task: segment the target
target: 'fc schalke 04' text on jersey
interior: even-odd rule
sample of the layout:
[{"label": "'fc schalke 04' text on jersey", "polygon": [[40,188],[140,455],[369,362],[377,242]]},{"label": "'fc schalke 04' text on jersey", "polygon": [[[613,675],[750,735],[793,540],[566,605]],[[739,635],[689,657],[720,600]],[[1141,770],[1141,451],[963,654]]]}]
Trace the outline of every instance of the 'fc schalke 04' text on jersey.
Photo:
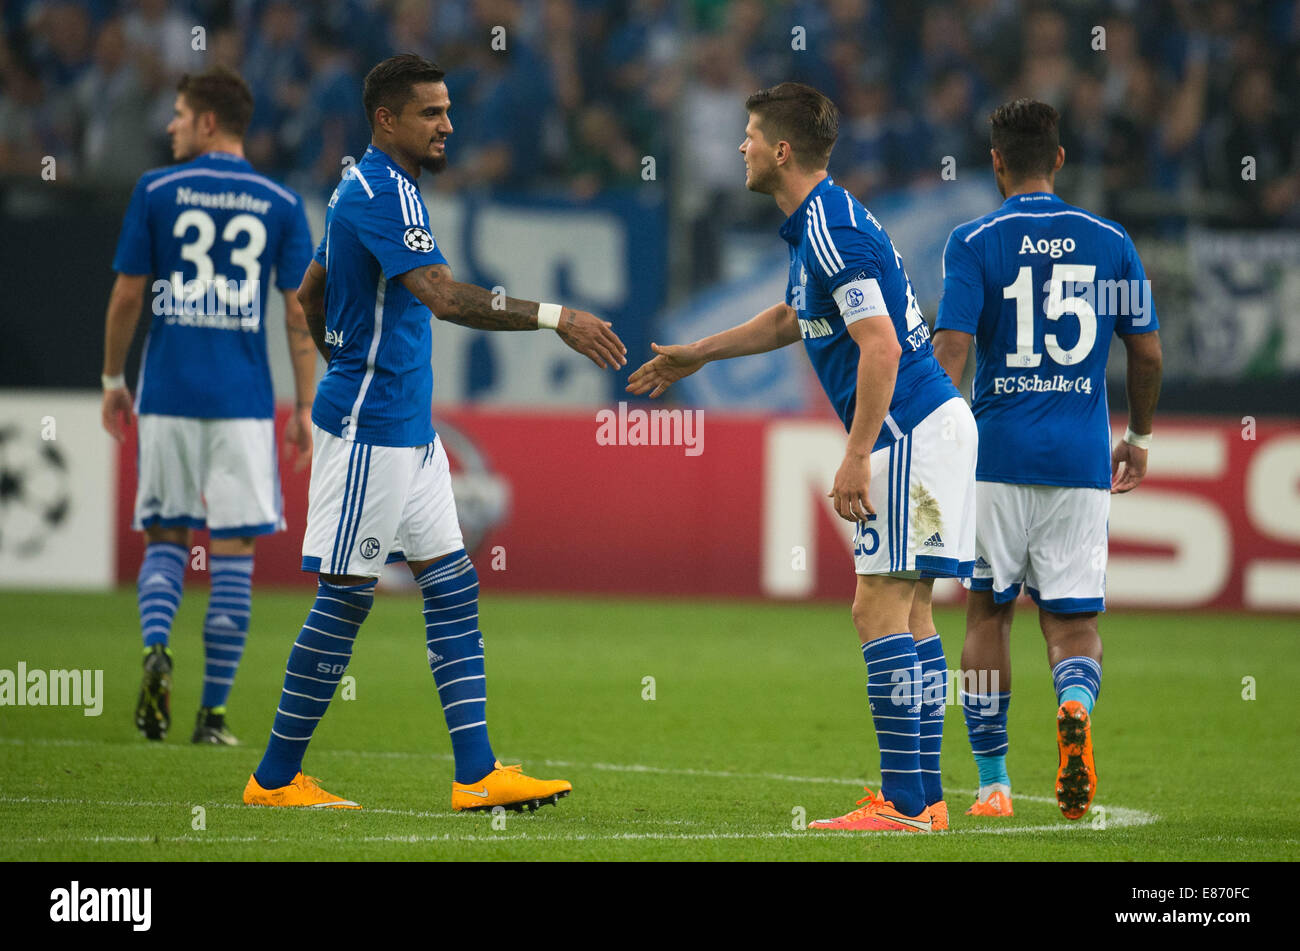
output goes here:
[{"label": "'fc schalke 04' text on jersey", "polygon": [[910,431],[943,402],[960,395],[934,357],[929,332],[896,249],[878,221],[854,197],[827,177],[817,184],[779,231],[791,247],[786,303],[796,311],[803,341],[819,380],[847,431],[851,429],[855,408],[860,351],[847,326],[858,319],[883,316],[892,321],[902,349],[890,408],[872,449],[885,447]]},{"label": "'fc schalke 04' text on jersey", "polygon": [[447,263],[429,230],[428,213],[415,181],[392,158],[372,145],[336,188],[328,206],[325,235],[314,257],[326,270],[326,338],[331,350],[329,365],[317,391],[312,413],[314,423],[335,436],[368,444],[403,447],[430,444],[435,435],[431,419],[432,381],[431,311],[396,278],[414,268]]},{"label": "'fc schalke 04' text on jersey", "polygon": [[977,364],[972,403],[980,432],[977,480],[1012,483],[1110,488],[1110,435],[1105,376],[1111,336],[1153,332],[1159,327],[1143,267],[1130,237],[1119,225],[1069,205],[1051,193],[1013,195],[997,210],[953,230],[944,253],[944,289],[936,327],[975,335]]},{"label": "'fc schalke 04' text on jersey", "polygon": [[226,152],[208,152],[189,162],[145,173],[136,185],[123,223],[113,267],[118,273],[152,276],[152,320],[142,360],[136,398],[137,413],[203,418],[273,418],[274,398],[264,330],[265,288],[274,269],[274,286],[281,290],[297,289],[311,257],[311,239],[301,199],[292,191],[257,173],[247,161]]}]

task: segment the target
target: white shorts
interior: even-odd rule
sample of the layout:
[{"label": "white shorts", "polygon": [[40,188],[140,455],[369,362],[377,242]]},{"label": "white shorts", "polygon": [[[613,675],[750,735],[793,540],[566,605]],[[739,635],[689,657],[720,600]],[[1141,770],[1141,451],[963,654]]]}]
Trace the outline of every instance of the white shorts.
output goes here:
[{"label": "white shorts", "polygon": [[992,590],[996,604],[1011,602],[1019,595],[1022,583],[1038,606],[1062,614],[1104,611],[1105,575],[1108,552],[1108,520],[1111,494],[1106,489],[1001,483],[980,481],[976,485],[977,537],[977,561],[969,587],[974,590]]},{"label": "white shorts", "polygon": [[330,575],[379,577],[386,562],[431,560],[464,547],[451,487],[449,462],[440,438],[427,445],[415,447],[389,447],[344,440],[313,425],[314,446],[306,530],[303,545],[302,570]]},{"label": "white shorts", "polygon": [[944,403],[892,445],[872,452],[869,499],[876,513],[866,522],[857,523],[853,541],[856,574],[896,574],[912,578],[969,577],[975,559],[975,470],[978,448],[978,431],[972,413],[963,399],[956,397]]},{"label": "white shorts", "polygon": [[138,415],[138,482],[133,523],[135,530],[151,526],[208,528],[213,538],[255,536],[285,529],[273,419],[206,419],[150,414]]}]

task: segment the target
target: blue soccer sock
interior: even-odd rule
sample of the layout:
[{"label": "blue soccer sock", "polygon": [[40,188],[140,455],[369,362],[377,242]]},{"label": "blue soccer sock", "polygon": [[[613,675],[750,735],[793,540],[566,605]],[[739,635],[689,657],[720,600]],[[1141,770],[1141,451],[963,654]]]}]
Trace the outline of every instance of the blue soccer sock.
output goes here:
[{"label": "blue soccer sock", "polygon": [[1010,781],[1006,766],[1006,756],[1009,745],[1007,730],[1007,720],[1011,691],[986,694],[972,694],[962,690],[961,700],[971,746],[979,773],[980,797],[983,798],[985,788],[994,785],[1004,785],[1010,790]]},{"label": "blue soccer sock", "polygon": [[299,771],[308,745],[317,725],[322,718],[351,658],[355,638],[373,603],[374,580],[353,586],[335,586],[322,578],[319,582],[317,598],[290,653],[282,694],[266,751],[254,774],[257,781],[265,790],[287,786]]},{"label": "blue soccer sock", "polygon": [[879,744],[882,780],[881,797],[892,802],[897,810],[907,816],[918,816],[926,807],[921,778],[920,757],[921,686],[920,664],[912,636],[908,632],[873,639],[861,647],[868,669],[868,697]]},{"label": "blue soccer sock", "polygon": [[1086,656],[1074,656],[1063,659],[1051,669],[1059,705],[1071,700],[1079,701],[1090,715],[1099,693],[1102,673],[1100,662]]},{"label": "blue soccer sock", "polygon": [[147,545],[144,559],[139,570],[137,592],[144,647],[149,648],[157,644],[168,645],[174,618],[181,600],[188,551],[184,546],[168,542],[156,542]]},{"label": "blue soccer sock", "polygon": [[495,757],[489,742],[486,721],[486,684],[483,639],[478,627],[478,579],[476,570],[463,549],[428,567],[416,580],[424,595],[427,656],[439,694],[452,744],[455,763],[455,782],[465,784],[474,783],[488,775],[495,767]]},{"label": "blue soccer sock", "polygon": [[914,643],[921,666],[922,694],[919,741],[920,745],[920,764],[923,790],[927,807],[944,799],[941,779],[940,760],[947,696],[947,672],[946,661],[940,637],[936,634]]},{"label": "blue soccer sock", "polygon": [[251,611],[251,579],[253,568],[253,556],[214,555],[210,556],[211,590],[203,631],[205,666],[201,707],[222,709],[227,702],[244,648],[249,627]]}]

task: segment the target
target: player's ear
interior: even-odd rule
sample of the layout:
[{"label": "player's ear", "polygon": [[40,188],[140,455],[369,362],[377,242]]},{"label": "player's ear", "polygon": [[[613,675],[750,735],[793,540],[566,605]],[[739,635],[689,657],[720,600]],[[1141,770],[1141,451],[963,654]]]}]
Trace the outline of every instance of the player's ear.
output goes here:
[{"label": "player's ear", "polygon": [[1065,151],[1063,146],[1058,146],[1053,172],[1057,172],[1062,168],[1065,158]]}]

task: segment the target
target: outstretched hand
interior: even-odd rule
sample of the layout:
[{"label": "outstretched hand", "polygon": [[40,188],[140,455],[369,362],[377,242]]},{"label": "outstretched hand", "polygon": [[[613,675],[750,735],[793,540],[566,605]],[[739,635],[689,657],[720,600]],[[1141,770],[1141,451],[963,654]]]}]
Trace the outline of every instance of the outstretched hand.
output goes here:
[{"label": "outstretched hand", "polygon": [[657,398],[673,383],[697,371],[706,362],[697,356],[691,347],[679,345],[661,346],[652,342],[651,349],[657,354],[630,375],[626,391],[635,395],[642,395],[649,391],[649,398]]},{"label": "outstretched hand", "polygon": [[590,359],[602,369],[626,366],[626,348],[619,337],[614,333],[610,322],[601,320],[589,313],[565,307],[556,331],[567,346]]}]

